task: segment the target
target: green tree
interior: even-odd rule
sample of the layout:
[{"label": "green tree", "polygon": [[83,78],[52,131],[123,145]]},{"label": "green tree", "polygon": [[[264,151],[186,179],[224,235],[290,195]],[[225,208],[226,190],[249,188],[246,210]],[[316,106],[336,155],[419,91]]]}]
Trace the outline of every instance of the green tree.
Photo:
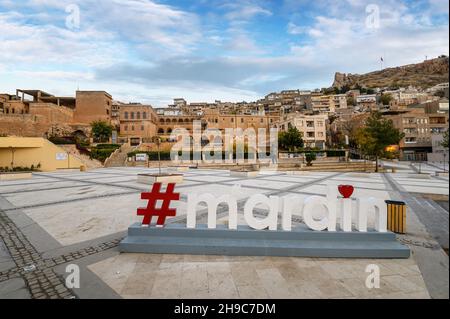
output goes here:
[{"label": "green tree", "polygon": [[105,121],[95,121],[91,123],[92,135],[93,136],[95,141],[98,142],[108,142],[108,141],[112,134],[113,128],[114,127]]},{"label": "green tree", "polygon": [[447,130],[443,135],[443,141],[441,142],[441,146],[447,149],[449,149],[449,130]]},{"label": "green tree", "polygon": [[280,132],[278,138],[280,147],[286,150],[292,151],[296,148],[302,148],[304,144],[302,137],[302,133],[295,127],[289,127],[288,131],[286,132]]},{"label": "green tree", "polygon": [[312,162],[315,160],[316,160],[317,157],[315,152],[309,152],[305,154],[305,158],[307,163],[307,166],[312,166]]},{"label": "green tree", "polygon": [[389,105],[393,98],[391,94],[382,94],[381,99],[382,104],[385,105]]},{"label": "green tree", "polygon": [[392,120],[384,119],[380,112],[374,112],[366,119],[365,126],[360,128],[357,135],[357,142],[363,152],[367,155],[375,156],[376,160],[376,172],[378,172],[378,160],[385,152],[386,146],[398,144],[405,135],[395,128]]},{"label": "green tree", "polygon": [[356,101],[353,96],[348,96],[347,99],[347,105],[350,106],[356,106]]}]

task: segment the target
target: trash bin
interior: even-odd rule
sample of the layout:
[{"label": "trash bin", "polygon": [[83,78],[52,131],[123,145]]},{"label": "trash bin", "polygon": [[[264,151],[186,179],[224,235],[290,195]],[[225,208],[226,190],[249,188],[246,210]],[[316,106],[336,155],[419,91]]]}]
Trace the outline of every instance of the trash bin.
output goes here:
[{"label": "trash bin", "polygon": [[387,208],[387,229],[395,233],[404,234],[406,233],[406,205],[404,202],[398,201],[386,200]]}]

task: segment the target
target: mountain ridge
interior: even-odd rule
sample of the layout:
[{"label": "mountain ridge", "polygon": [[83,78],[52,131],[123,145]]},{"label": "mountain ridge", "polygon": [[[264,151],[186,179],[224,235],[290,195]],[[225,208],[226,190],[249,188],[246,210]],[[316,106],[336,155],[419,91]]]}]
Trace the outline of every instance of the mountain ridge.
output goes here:
[{"label": "mountain ridge", "polygon": [[445,56],[440,57],[424,61],[420,63],[388,68],[382,70],[370,72],[365,74],[356,74],[336,72],[332,87],[340,89],[346,86],[352,89],[359,87],[374,88],[378,87],[382,88],[387,87],[404,87],[413,86],[425,89],[440,83],[448,82],[449,76],[449,57]]}]

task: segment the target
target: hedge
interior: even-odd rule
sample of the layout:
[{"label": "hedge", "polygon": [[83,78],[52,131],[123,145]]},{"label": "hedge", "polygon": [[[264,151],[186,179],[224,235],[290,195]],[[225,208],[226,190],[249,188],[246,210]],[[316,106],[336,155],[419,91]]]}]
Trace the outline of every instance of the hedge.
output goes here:
[{"label": "hedge", "polygon": [[76,143],[75,139],[66,137],[50,137],[48,140],[54,144],[57,145],[61,145],[68,144],[66,145],[72,144],[76,144]]},{"label": "hedge", "polygon": [[92,159],[96,159],[102,162],[103,162],[117,149],[102,149],[93,148],[90,152],[90,156]]},{"label": "hedge", "polygon": [[94,147],[97,149],[114,149],[114,150],[119,148],[122,146],[118,144],[99,144]]},{"label": "hedge", "polygon": [[343,150],[309,150],[311,151],[303,150],[305,151],[291,152],[279,152],[282,153],[292,153],[301,154],[314,153],[316,154],[325,153],[327,157],[345,157],[345,151]]},{"label": "hedge", "polygon": [[[133,157],[137,155],[135,154],[147,154],[149,159],[149,161],[157,161],[158,159],[158,152],[156,151],[134,151],[134,152],[127,153],[128,157]],[[161,160],[164,161],[169,161],[171,160],[170,156],[170,152],[166,151],[162,151],[160,152]],[[190,154],[190,160],[193,160],[194,156],[193,157],[194,153],[192,151]],[[244,153],[244,159],[248,159],[249,154],[248,153]],[[222,159],[226,161],[225,154],[225,153],[222,153]],[[236,159],[236,154],[233,154],[233,159]],[[182,154],[180,150],[179,155],[181,161],[181,156]],[[215,153],[211,152],[211,156]],[[199,158],[202,158],[200,154]]]}]

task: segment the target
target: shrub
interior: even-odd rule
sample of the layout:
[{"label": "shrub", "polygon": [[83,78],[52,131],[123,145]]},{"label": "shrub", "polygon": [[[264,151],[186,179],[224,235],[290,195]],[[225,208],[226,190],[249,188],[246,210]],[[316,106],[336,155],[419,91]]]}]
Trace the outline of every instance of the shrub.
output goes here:
[{"label": "shrub", "polygon": [[47,139],[51,142],[56,145],[72,144],[76,144],[76,142],[73,138],[65,137],[58,137],[54,136]]},{"label": "shrub", "polygon": [[90,153],[91,160],[92,159],[96,159],[102,162],[103,162],[116,150],[114,149],[101,149],[93,148]]},{"label": "shrub", "polygon": [[118,144],[99,144],[94,148],[99,149],[114,149],[114,150],[119,148],[122,146]]},{"label": "shrub", "polygon": [[305,154],[305,158],[307,162],[307,166],[312,166],[312,163],[315,159],[316,161],[316,153],[312,152],[310,152]]}]

